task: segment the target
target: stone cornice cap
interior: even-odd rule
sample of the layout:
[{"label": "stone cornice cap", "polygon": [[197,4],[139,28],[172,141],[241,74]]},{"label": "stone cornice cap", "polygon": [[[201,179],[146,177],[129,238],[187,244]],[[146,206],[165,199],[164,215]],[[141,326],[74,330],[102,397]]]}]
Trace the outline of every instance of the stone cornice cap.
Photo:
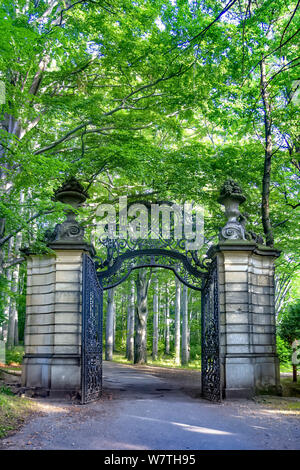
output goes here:
[{"label": "stone cornice cap", "polygon": [[272,256],[276,258],[281,255],[281,251],[275,248],[273,248],[263,245],[258,244],[254,242],[239,240],[227,240],[229,241],[222,242],[209,248],[207,253],[208,257],[213,258],[217,252],[226,251],[249,251],[259,255],[266,256]]}]

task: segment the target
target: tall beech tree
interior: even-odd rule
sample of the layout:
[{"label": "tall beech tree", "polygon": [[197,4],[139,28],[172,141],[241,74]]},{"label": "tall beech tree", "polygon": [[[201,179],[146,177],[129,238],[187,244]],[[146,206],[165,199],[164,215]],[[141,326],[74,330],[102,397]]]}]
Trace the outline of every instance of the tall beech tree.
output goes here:
[{"label": "tall beech tree", "polygon": [[176,277],[175,282],[175,307],[174,330],[174,342],[175,358],[175,362],[176,364],[180,364],[180,360],[181,356],[180,354],[181,342],[181,284],[180,282]]},{"label": "tall beech tree", "polygon": [[134,328],[135,312],[135,285],[134,280],[131,280],[130,291],[129,295],[128,296],[127,325],[127,329],[126,350],[126,357],[129,361],[133,361],[134,357],[134,334],[135,326]]},{"label": "tall beech tree", "polygon": [[107,297],[106,321],[106,325],[105,346],[105,359],[110,362],[113,358],[114,338],[115,313],[115,302],[114,298],[115,290],[114,288],[108,290]]},{"label": "tall beech tree", "polygon": [[182,296],[181,300],[182,320],[182,343],[181,360],[182,364],[187,364],[189,361],[189,322],[188,299],[188,289],[186,285],[182,285]]},{"label": "tall beech tree", "polygon": [[157,277],[155,277],[153,281],[154,285],[153,304],[153,332],[152,353],[152,357],[154,361],[158,358],[158,351],[159,329],[159,282]]},{"label": "tall beech tree", "polygon": [[168,355],[170,354],[170,302],[169,289],[168,284],[165,284],[165,332],[164,336],[165,342],[165,354]]},{"label": "tall beech tree", "polygon": [[146,268],[138,269],[138,273],[135,280],[136,286],[136,304],[135,327],[134,355],[134,364],[140,364],[147,363],[147,328],[148,306],[147,302],[148,298],[148,291],[151,280],[152,271]]}]

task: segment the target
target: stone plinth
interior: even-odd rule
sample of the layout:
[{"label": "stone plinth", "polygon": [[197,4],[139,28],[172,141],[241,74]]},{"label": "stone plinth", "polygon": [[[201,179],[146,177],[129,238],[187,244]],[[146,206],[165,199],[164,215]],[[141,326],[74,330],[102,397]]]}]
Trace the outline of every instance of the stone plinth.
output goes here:
[{"label": "stone plinth", "polygon": [[223,380],[223,388],[225,397],[252,397],[255,393],[265,390],[276,392],[280,389],[279,363],[276,352],[275,311],[274,304],[274,260],[280,253],[276,250],[249,242],[227,240],[213,248],[211,255],[218,258],[219,280],[220,317],[220,339],[221,373]]},{"label": "stone plinth", "polygon": [[27,262],[27,295],[25,337],[25,354],[23,364],[22,381],[23,387],[45,395],[66,395],[79,393],[81,388],[81,292],[82,258],[83,250],[58,250],[52,255],[29,255]]}]

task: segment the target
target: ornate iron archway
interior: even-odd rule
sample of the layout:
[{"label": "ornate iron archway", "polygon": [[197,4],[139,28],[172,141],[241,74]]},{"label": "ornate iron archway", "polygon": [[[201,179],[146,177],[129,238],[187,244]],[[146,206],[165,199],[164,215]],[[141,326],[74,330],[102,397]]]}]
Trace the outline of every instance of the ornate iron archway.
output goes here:
[{"label": "ornate iron archway", "polygon": [[[217,272],[215,264],[210,267],[210,259],[206,257],[200,260],[196,251],[185,250],[185,240],[158,240],[140,239],[136,240],[106,238],[99,242],[106,248],[106,256],[103,260],[98,257],[95,263],[86,255],[83,273],[83,308],[82,315],[83,335],[82,362],[84,366],[82,373],[82,402],[86,403],[97,399],[101,395],[102,383],[102,341],[99,336],[99,327],[102,328],[102,317],[103,291],[115,287],[125,281],[134,270],[146,267],[167,269],[172,271],[182,283],[192,289],[202,291],[202,309],[201,316],[202,338],[202,393],[204,397],[212,401],[220,401],[221,397],[219,348],[219,326],[218,287]],[[96,360],[97,353],[100,360]],[[94,316],[98,314],[99,320]],[[90,342],[93,347],[88,347]]]},{"label": "ornate iron archway", "polygon": [[114,287],[125,281],[133,270],[145,267],[156,268],[163,268],[168,269],[174,272],[178,279],[192,289],[198,290],[202,290],[202,281],[207,275],[207,267],[210,261],[206,256],[203,261],[199,259],[196,251],[185,250],[185,240],[159,240],[139,239],[135,240],[129,239],[116,239],[106,238],[100,242],[106,249],[107,256],[104,262],[99,257],[96,263],[98,271],[98,278],[102,285],[104,290]]}]

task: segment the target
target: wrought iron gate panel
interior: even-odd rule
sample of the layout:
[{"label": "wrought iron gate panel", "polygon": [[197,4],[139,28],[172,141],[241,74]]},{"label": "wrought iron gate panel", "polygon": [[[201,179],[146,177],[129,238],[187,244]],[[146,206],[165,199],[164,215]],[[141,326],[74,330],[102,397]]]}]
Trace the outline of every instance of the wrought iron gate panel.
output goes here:
[{"label": "wrought iron gate panel", "polygon": [[207,277],[203,284],[201,308],[201,329],[202,351],[201,361],[202,393],[203,397],[216,402],[221,401],[222,396],[220,372],[220,356],[219,333],[219,305],[218,282],[218,275],[217,260],[214,260],[210,266]]},{"label": "wrought iron gate panel", "polygon": [[82,404],[97,400],[101,396],[102,390],[102,334],[103,300],[103,289],[97,278],[97,275],[93,260],[88,255],[84,254],[83,259],[82,292],[82,350],[81,395],[81,400]]}]

